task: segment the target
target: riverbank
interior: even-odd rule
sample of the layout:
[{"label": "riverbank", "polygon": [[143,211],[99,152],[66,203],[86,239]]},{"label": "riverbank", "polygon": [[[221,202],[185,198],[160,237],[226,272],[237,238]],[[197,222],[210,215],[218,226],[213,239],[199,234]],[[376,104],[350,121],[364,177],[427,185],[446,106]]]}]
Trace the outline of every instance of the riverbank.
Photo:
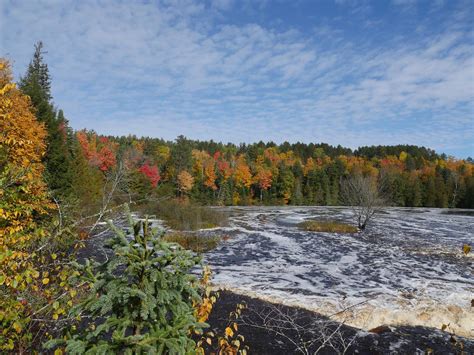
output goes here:
[{"label": "riverbank", "polygon": [[[469,339],[452,335],[448,332],[432,328],[417,326],[381,326],[369,331],[365,331],[336,322],[331,322],[328,318],[316,313],[297,307],[292,307],[273,303],[256,298],[234,293],[229,291],[221,291],[220,296],[208,321],[212,329],[222,329],[226,326],[229,313],[234,310],[236,304],[244,302],[247,306],[239,321],[239,334],[243,335],[250,354],[266,355],[293,354],[303,353],[305,347],[303,343],[313,341],[312,345],[307,345],[306,349],[311,353],[320,347],[320,354],[332,354],[346,350],[346,354],[385,354],[389,353],[400,354],[430,353],[439,354],[459,354],[462,350],[467,354],[474,353],[474,339]],[[326,345],[322,345],[326,339]]]}]

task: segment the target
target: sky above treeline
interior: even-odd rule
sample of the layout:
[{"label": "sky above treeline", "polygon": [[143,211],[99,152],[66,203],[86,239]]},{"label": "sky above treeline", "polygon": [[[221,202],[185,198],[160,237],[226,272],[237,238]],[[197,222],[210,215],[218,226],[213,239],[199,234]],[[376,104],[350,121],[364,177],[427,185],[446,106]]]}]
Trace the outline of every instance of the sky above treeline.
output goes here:
[{"label": "sky above treeline", "polygon": [[365,145],[417,144],[461,158],[474,155],[474,1],[356,0],[261,1],[229,0],[197,1],[184,0],[154,1],[46,1],[0,0],[0,55],[12,60],[16,79],[24,73],[33,53],[34,42],[42,40],[46,50],[45,59],[50,69],[55,104],[63,109],[72,127],[93,129],[102,134],[151,136],[172,139],[181,134],[190,138],[238,143],[259,141],[322,142],[354,148]]}]

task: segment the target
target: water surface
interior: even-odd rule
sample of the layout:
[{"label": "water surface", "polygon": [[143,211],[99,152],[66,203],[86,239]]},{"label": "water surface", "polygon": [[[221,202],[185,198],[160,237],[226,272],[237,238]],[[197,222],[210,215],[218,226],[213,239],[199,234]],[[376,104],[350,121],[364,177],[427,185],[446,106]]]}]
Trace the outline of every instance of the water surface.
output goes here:
[{"label": "water surface", "polygon": [[353,234],[319,233],[298,230],[298,223],[307,219],[334,219],[349,222],[353,220],[350,209],[334,207],[240,207],[227,209],[230,214],[230,224],[221,230],[233,237],[205,257],[214,270],[214,283],[244,293],[253,294],[289,304],[295,304],[327,314],[332,314],[352,305],[361,304],[342,314],[349,323],[366,328],[386,323],[423,325],[437,327],[449,322],[459,334],[474,336],[474,318],[470,300],[474,298],[473,256],[462,255],[462,244],[474,244],[474,217],[462,213],[456,214],[437,209],[414,208],[389,208],[382,211],[364,233]]}]

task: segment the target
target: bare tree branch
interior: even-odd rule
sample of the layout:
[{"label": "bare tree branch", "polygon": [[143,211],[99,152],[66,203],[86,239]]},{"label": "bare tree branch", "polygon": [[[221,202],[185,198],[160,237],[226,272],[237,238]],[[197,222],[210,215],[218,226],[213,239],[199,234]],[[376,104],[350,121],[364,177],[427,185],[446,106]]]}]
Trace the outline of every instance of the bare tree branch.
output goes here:
[{"label": "bare tree branch", "polygon": [[359,230],[364,230],[367,226],[373,217],[382,207],[387,205],[386,199],[383,196],[383,190],[381,184],[374,178],[370,176],[364,176],[360,174],[348,178],[341,183],[341,196],[344,204],[350,206],[351,209],[357,221]]}]

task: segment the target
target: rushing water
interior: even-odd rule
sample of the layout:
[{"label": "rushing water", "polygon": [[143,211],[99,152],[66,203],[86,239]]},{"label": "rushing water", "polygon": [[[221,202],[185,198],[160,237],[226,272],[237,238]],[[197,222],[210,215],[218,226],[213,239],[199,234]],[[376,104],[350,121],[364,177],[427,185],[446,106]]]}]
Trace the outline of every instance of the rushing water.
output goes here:
[{"label": "rushing water", "polygon": [[458,214],[447,214],[442,210],[389,208],[380,213],[364,233],[354,234],[318,233],[298,230],[298,223],[307,219],[326,219],[351,221],[351,211],[344,208],[312,207],[249,207],[228,209],[230,216],[229,226],[220,231],[232,237],[206,256],[207,261],[214,270],[214,282],[222,287],[288,304],[298,305],[329,315],[351,306],[356,305],[338,316],[350,324],[367,329],[382,324],[406,324],[430,326],[438,328],[445,322],[459,335],[474,336],[474,308],[470,305],[474,295],[473,257],[462,255],[462,244],[474,244],[474,216]]}]

